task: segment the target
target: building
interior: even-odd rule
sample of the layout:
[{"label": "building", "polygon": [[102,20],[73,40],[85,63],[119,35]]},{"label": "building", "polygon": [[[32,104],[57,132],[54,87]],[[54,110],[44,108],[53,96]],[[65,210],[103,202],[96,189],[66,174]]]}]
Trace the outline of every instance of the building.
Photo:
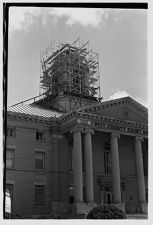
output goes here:
[{"label": "building", "polygon": [[[126,97],[109,101],[102,101],[96,95],[97,93],[95,72],[89,66],[83,57],[87,54],[81,55],[84,46],[79,48],[73,45],[65,45],[49,57],[46,63],[50,65],[47,69],[44,59],[43,64],[42,86],[45,90],[44,94],[40,97],[33,99],[33,103],[24,102],[8,107],[7,118],[6,170],[6,189],[10,194],[12,202],[12,214],[18,214],[23,215],[28,218],[33,215],[75,215],[85,213],[97,204],[109,204],[113,203],[124,209],[127,213],[147,212],[148,190],[148,113],[146,108],[130,97]],[[63,60],[61,56],[61,52],[65,54],[64,59],[65,67],[61,66]],[[90,65],[98,65],[97,61],[92,61]],[[66,59],[71,65],[65,64]],[[76,59],[80,61],[77,65]],[[49,60],[53,60],[53,62],[48,63]],[[74,53],[73,48],[78,53]],[[76,67],[72,66],[72,61]],[[59,68],[57,73],[55,68]],[[48,76],[51,81],[48,81]]]}]

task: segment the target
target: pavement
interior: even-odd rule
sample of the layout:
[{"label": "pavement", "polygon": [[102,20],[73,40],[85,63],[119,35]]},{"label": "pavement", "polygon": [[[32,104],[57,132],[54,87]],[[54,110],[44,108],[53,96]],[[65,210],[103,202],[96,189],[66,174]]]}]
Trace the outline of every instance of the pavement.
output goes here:
[{"label": "pavement", "polygon": [[148,219],[148,214],[130,214],[126,215],[127,217],[127,219]]}]

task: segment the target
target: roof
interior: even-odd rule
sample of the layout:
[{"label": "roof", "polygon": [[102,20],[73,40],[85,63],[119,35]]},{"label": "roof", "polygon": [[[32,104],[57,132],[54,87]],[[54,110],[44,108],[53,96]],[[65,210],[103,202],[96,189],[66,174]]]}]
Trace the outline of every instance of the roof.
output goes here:
[{"label": "roof", "polygon": [[94,110],[95,112],[96,109],[103,108],[103,109],[109,107],[109,106],[114,107],[116,107],[116,104],[122,105],[129,104],[134,107],[138,109],[140,113],[146,114],[148,113],[148,109],[142,105],[138,102],[131,98],[132,97],[127,96],[127,97],[120,98],[118,99],[110,100],[102,102],[97,103],[87,106],[82,107],[77,110],[78,111],[83,112],[87,112],[87,113],[92,110]]},{"label": "roof", "polygon": [[48,118],[57,118],[63,115],[62,113],[56,111],[51,109],[47,109],[37,105],[14,105],[16,106],[11,106],[7,108],[7,110],[8,112],[21,113],[23,114],[36,116]]}]

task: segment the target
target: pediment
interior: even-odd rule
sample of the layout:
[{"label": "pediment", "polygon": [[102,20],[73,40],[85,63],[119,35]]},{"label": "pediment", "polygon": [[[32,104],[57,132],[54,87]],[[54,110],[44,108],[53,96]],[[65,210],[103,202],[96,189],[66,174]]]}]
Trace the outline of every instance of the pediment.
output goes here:
[{"label": "pediment", "polygon": [[85,107],[79,110],[81,112],[103,116],[114,118],[122,120],[126,120],[131,121],[138,123],[143,123],[147,124],[148,122],[148,112],[146,108],[144,106],[137,102],[133,99],[129,97],[125,97],[125,98],[118,99],[104,102],[92,105],[93,106]]}]

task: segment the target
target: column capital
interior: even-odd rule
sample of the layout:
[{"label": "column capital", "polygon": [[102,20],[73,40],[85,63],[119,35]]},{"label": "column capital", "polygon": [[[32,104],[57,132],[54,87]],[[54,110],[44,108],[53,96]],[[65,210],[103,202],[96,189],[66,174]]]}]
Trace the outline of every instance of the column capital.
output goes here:
[{"label": "column capital", "polygon": [[85,128],[84,131],[85,134],[89,133],[93,135],[94,134],[94,130],[89,128]]},{"label": "column capital", "polygon": [[113,133],[115,132],[111,133],[111,138],[115,138],[116,136],[116,138],[120,138],[120,134],[118,133]]},{"label": "column capital", "polygon": [[71,129],[70,132],[71,133],[79,132],[83,132],[83,128],[75,127]]},{"label": "column capital", "polygon": [[142,136],[136,136],[135,139],[135,141],[139,141],[143,142],[144,140]]}]

